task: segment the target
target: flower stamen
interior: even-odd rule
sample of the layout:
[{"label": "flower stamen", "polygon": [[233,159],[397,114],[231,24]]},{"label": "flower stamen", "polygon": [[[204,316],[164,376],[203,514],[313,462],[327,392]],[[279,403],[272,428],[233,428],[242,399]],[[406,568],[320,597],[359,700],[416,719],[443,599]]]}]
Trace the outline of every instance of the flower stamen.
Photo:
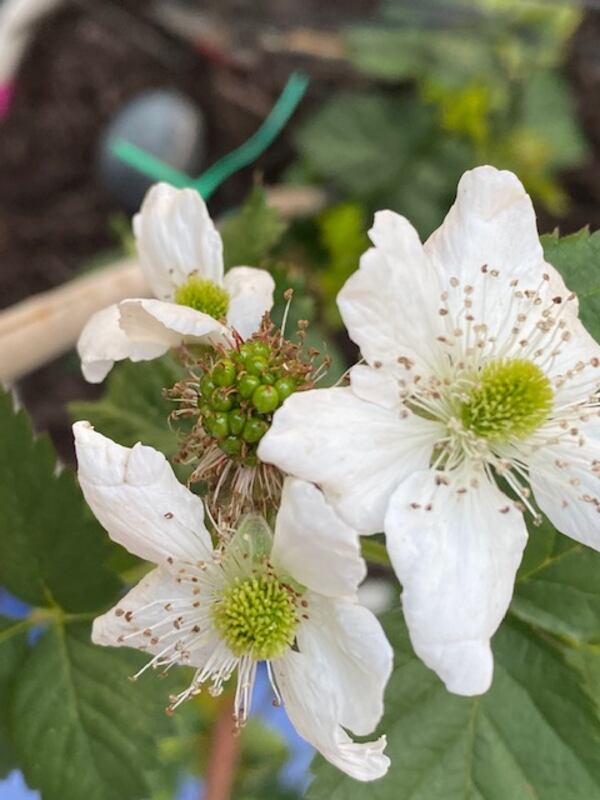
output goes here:
[{"label": "flower stamen", "polygon": [[191,275],[187,282],[178,287],[175,294],[175,302],[179,305],[187,306],[206,314],[218,320],[225,319],[229,306],[229,296],[226,290],[210,280]]}]

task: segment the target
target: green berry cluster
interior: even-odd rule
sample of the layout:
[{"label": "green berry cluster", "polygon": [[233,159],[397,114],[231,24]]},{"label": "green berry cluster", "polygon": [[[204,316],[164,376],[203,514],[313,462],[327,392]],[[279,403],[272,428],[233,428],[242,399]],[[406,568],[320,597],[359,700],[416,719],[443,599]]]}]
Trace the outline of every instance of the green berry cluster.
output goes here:
[{"label": "green berry cluster", "polygon": [[255,463],[257,444],[268,430],[273,414],[286,398],[294,392],[298,385],[297,380],[284,371],[272,347],[264,340],[245,342],[239,349],[230,351],[207,369],[200,383],[199,405],[204,431],[217,440],[221,450],[231,457],[237,457],[248,463]]}]

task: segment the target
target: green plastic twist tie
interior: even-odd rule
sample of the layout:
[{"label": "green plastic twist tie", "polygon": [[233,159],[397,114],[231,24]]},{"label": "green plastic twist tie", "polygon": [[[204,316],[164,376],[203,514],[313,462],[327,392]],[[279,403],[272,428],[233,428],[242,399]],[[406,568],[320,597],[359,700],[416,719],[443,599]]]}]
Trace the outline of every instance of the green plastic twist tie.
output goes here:
[{"label": "green plastic twist tie", "polygon": [[283,129],[306,93],[309,81],[307,75],[297,72],[291,75],[273,108],[258,130],[245,142],[235,150],[221,158],[198,177],[194,178],[176,169],[144,150],[123,139],[118,139],[111,143],[111,153],[140,173],[157,182],[161,181],[166,182],[178,188],[192,188],[197,190],[205,200],[209,199],[217,188],[234,173],[254,162],[265,152]]}]

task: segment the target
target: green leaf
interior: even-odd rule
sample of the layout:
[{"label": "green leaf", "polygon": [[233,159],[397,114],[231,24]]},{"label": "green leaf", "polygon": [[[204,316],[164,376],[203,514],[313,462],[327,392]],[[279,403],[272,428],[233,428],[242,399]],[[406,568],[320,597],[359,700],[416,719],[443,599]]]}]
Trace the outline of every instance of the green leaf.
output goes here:
[{"label": "green leaf", "polygon": [[12,701],[13,737],[27,782],[31,787],[40,789],[44,800],[137,800],[149,794],[149,773],[157,763],[156,747],[159,739],[169,731],[170,722],[164,711],[168,688],[152,674],[134,684],[127,679],[143,662],[143,657],[133,651],[97,647],[91,644],[89,627],[52,625],[32,651],[21,670]]},{"label": "green leaf", "polygon": [[224,259],[226,268],[243,265],[256,267],[261,265],[281,239],[287,228],[286,223],[281,220],[277,211],[268,205],[264,189],[260,186],[256,186],[238,213],[228,219],[221,231],[224,248]]},{"label": "green leaf", "polygon": [[8,722],[5,712],[8,706],[12,691],[13,685],[27,653],[27,643],[26,639],[27,625],[21,621],[0,616],[0,779],[17,766],[16,759],[10,738]]},{"label": "green leaf", "polygon": [[[520,618],[552,633],[576,642],[600,643],[600,584],[598,578],[600,571],[600,554],[556,532],[554,545],[543,561],[529,571],[521,571],[511,608],[512,612]],[[530,535],[535,538],[535,531]]]},{"label": "green leaf", "polygon": [[92,611],[111,603],[120,585],[116,577],[103,566],[109,552],[106,536],[89,511],[71,473],[65,469],[58,474],[55,453],[46,435],[35,439],[24,411],[15,412],[11,394],[0,393],[0,440],[2,444],[0,458],[0,584],[25,601],[36,606],[58,605],[68,612]]},{"label": "green leaf", "polygon": [[533,525],[529,515],[526,515],[526,521],[528,526],[529,536],[523,558],[518,571],[518,579],[536,570],[551,557],[555,548],[557,538],[559,535],[552,524],[545,518],[540,526]]},{"label": "green leaf", "polygon": [[178,448],[177,433],[169,428],[167,420],[174,407],[173,403],[163,397],[162,392],[164,388],[171,388],[184,374],[172,358],[166,357],[148,362],[135,363],[124,361],[115,366],[108,379],[106,391],[99,401],[91,402],[75,402],[70,404],[69,410],[73,420],[87,420],[100,432],[124,446],[131,447],[140,441],[159,450],[168,456],[174,454]]},{"label": "green leaf", "polygon": [[600,231],[591,234],[587,228],[576,233],[560,238],[557,233],[541,237],[546,259],[560,272],[568,288],[578,294],[581,320],[587,329],[596,340],[600,342]]},{"label": "green leaf", "polygon": [[449,694],[437,677],[415,657],[398,611],[386,616],[385,625],[396,654],[395,669],[386,694],[386,713],[379,730],[388,734],[388,753],[392,763],[388,776],[367,786],[356,782],[318,758],[315,779],[307,795],[313,800],[404,800],[589,800],[600,796],[600,724],[576,670],[572,669],[558,647],[529,627],[512,619],[504,624],[494,641],[495,677],[491,691],[478,698],[466,698]]},{"label": "green leaf", "polygon": [[600,716],[600,648],[584,646],[576,648],[564,647],[564,654],[567,661],[579,671],[582,677],[583,685],[596,709]]}]

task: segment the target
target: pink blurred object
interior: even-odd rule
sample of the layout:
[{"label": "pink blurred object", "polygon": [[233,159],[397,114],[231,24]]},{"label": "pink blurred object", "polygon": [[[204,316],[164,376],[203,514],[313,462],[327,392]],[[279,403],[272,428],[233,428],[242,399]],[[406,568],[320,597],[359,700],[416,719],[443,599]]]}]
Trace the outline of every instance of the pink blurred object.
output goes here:
[{"label": "pink blurred object", "polygon": [[15,87],[13,82],[9,82],[0,84],[0,120],[4,119],[8,115],[14,94]]}]

